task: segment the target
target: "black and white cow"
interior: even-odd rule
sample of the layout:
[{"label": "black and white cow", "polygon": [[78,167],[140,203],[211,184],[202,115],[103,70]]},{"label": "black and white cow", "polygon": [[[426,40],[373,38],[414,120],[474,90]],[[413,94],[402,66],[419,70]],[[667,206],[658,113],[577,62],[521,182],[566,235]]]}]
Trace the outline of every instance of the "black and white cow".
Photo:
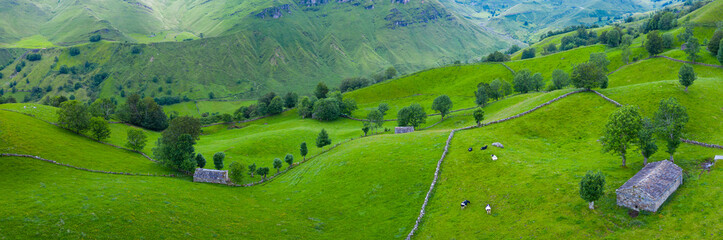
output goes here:
[{"label": "black and white cow", "polygon": [[488,145],[486,145],[480,148],[482,149],[479,150],[486,150],[488,147]]},{"label": "black and white cow", "polygon": [[464,209],[467,205],[471,203],[469,200],[464,200],[461,204],[461,208]]},{"label": "black and white cow", "polygon": [[473,148],[468,148],[468,152],[469,152],[473,151]]}]

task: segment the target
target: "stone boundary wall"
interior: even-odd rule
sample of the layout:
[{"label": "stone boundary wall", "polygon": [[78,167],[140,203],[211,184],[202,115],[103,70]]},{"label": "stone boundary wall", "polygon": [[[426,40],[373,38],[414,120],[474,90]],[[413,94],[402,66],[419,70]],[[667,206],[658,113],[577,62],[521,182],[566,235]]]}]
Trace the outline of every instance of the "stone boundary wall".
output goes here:
[{"label": "stone boundary wall", "polygon": [[517,73],[511,68],[503,62],[500,62],[500,64],[509,70],[513,75]]},{"label": "stone boundary wall", "polygon": [[703,66],[712,67],[716,68],[723,69],[723,66],[719,65],[705,64],[706,63],[694,62],[686,61],[673,58],[666,56],[653,56],[649,58],[664,58],[673,61],[683,63],[699,65]]},{"label": "stone boundary wall", "polygon": [[696,141],[692,140],[686,139],[681,138],[681,141],[689,144],[698,145],[704,147],[710,148],[714,148],[723,149],[723,146],[714,144],[710,144]]},{"label": "stone boundary wall", "polygon": [[53,160],[42,158],[38,156],[28,155],[22,154],[4,153],[0,153],[0,157],[18,157],[31,158],[43,161],[62,166],[84,171],[96,173],[113,174],[118,175],[141,176],[165,177],[180,177],[183,175],[166,174],[168,175],[160,174],[143,174],[135,173],[115,172],[96,170],[79,167],[67,164],[60,163]]},{"label": "stone boundary wall", "polygon": [[590,90],[595,93],[604,99],[614,104],[618,107],[622,107],[623,105],[619,103],[618,102],[611,99],[599,92],[594,90]]}]

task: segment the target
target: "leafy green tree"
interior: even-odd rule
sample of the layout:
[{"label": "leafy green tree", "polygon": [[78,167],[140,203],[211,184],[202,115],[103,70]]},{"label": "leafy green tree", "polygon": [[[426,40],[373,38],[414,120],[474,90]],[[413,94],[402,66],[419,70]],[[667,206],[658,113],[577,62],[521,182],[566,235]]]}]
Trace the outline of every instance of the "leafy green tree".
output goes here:
[{"label": "leafy green tree", "polygon": [[662,41],[664,50],[665,49],[671,49],[673,46],[674,40],[674,36],[671,34],[673,33],[666,33],[662,35]]},{"label": "leafy green tree", "polygon": [[363,124],[362,131],[364,132],[364,136],[368,136],[367,135],[371,127],[369,126],[372,125],[368,122],[364,122]]},{"label": "leafy green tree", "polygon": [[397,75],[397,71],[394,67],[390,67],[385,70],[385,74],[387,79],[391,79],[395,77]]},{"label": "leafy green tree", "polygon": [[92,42],[97,42],[101,40],[101,35],[93,35],[89,37],[89,41]]},{"label": "leafy green tree", "polygon": [[681,142],[682,134],[689,118],[685,107],[678,102],[676,98],[672,97],[667,99],[661,100],[659,108],[655,115],[655,125],[657,126],[659,135],[667,142],[667,148],[666,152],[670,154],[670,161],[674,162],[673,156]]},{"label": "leafy green tree", "polygon": [[288,108],[288,109],[296,107],[298,100],[298,94],[297,94],[293,92],[288,92],[284,97],[284,107]]},{"label": "leafy green tree", "polygon": [[322,149],[323,151],[323,147],[331,144],[332,142],[326,130],[324,129],[322,129],[318,136],[316,140],[316,146]]},{"label": "leafy green tree", "polygon": [[258,168],[256,172],[258,175],[262,176],[262,179],[266,179],[266,177],[269,172],[269,168],[267,167],[260,167],[262,168]]},{"label": "leafy green tree", "polygon": [[371,129],[373,130],[379,128],[381,128],[384,123],[384,117],[380,111],[375,109],[370,111],[367,116],[367,120],[369,121]]},{"label": "leafy green tree", "polygon": [[223,168],[224,166],[224,165],[223,161],[225,157],[225,153],[221,152],[218,152],[213,155],[214,164],[215,168],[219,170]]},{"label": "leafy green tree", "polygon": [[535,56],[535,48],[529,48],[522,51],[521,59],[525,59],[534,58]]},{"label": "leafy green tree", "polygon": [[605,177],[600,171],[596,172],[588,171],[582,179],[580,183],[580,194],[581,198],[589,203],[589,208],[594,211],[594,202],[604,195]]},{"label": "leafy green tree", "polygon": [[481,123],[484,118],[484,110],[482,108],[478,108],[473,112],[473,116],[475,120],[475,121],[477,124],[477,126],[480,126]]},{"label": "leafy green tree", "polygon": [[530,71],[526,69],[516,72],[513,80],[515,91],[522,93],[526,93],[533,90],[534,89],[533,84],[532,76]]},{"label": "leafy green tree", "polygon": [[165,165],[187,172],[191,172],[197,165],[195,158],[196,157],[195,150],[193,146],[195,143],[195,139],[189,134],[183,134],[174,139],[166,139],[162,136],[157,142],[157,147],[153,149],[154,156]]},{"label": "leafy green tree", "polygon": [[485,60],[488,62],[503,62],[508,61],[510,60],[509,56],[498,51],[495,51],[487,56]]},{"label": "leafy green tree", "polygon": [[398,122],[398,126],[412,126],[416,128],[421,124],[425,123],[427,117],[426,113],[419,103],[415,103],[407,107],[402,108],[397,114]]},{"label": "leafy green tree", "polygon": [[294,158],[292,154],[287,154],[284,159],[284,160],[289,166],[290,169],[293,165]]},{"label": "leafy green tree", "polygon": [[722,66],[723,64],[723,40],[721,40],[719,44],[718,54],[717,55],[717,59],[721,64]]},{"label": "leafy green tree", "polygon": [[146,146],[147,138],[146,134],[141,130],[133,129],[129,129],[127,132],[127,142],[125,146],[131,149],[136,151],[140,151]]},{"label": "leafy green tree", "polygon": [[320,82],[316,87],[314,94],[315,94],[316,98],[321,99],[323,99],[327,97],[327,93],[329,92],[329,88],[322,82]]},{"label": "leafy green tree", "polygon": [[489,86],[488,97],[497,100],[504,97],[504,93],[502,80],[498,79],[496,79],[491,82],[490,82]]},{"label": "leafy green tree", "polygon": [[723,29],[718,28],[714,33],[714,34],[708,43],[708,50],[714,55],[716,55],[719,51],[720,43],[722,39],[723,41]]},{"label": "leafy green tree", "polygon": [[700,50],[700,44],[698,39],[694,37],[690,37],[686,43],[685,45],[686,45],[685,51],[687,55],[688,60],[694,62],[699,58],[698,54]]},{"label": "leafy green tree", "polygon": [[338,100],[331,98],[325,98],[316,101],[314,105],[313,112],[313,118],[323,121],[332,121],[338,119],[341,112],[339,105]]},{"label": "leafy green tree", "polygon": [[276,170],[277,168],[277,173],[279,172],[281,167],[282,167],[282,162],[279,158],[275,158],[273,162],[273,166]]},{"label": "leafy green tree", "polygon": [[343,99],[339,108],[342,115],[343,114],[349,116],[353,115],[352,114],[358,107],[355,100],[354,99],[346,98],[348,99]]},{"label": "leafy green tree", "polygon": [[260,97],[259,98],[257,102],[259,103],[263,103],[267,105],[267,106],[271,104],[272,100],[277,97],[276,93],[274,92],[269,92]]},{"label": "leafy green tree", "polygon": [[92,103],[90,107],[91,113],[93,116],[103,117],[105,120],[109,120],[114,112],[115,112],[116,104],[112,101],[109,99],[104,98],[100,98],[98,99],[97,99]]},{"label": "leafy green tree", "polygon": [[195,159],[198,167],[200,168],[204,168],[206,164],[206,160],[204,156],[203,155],[199,153],[200,154],[197,154]]},{"label": "leafy green tree", "polygon": [[606,53],[602,52],[600,53],[594,53],[590,54],[590,57],[589,62],[594,64],[596,66],[601,68],[604,72],[608,72],[608,66],[610,62],[607,58],[607,57]]},{"label": "leafy green tree", "polygon": [[621,56],[622,60],[624,64],[629,64],[630,60],[630,56],[632,55],[632,51],[631,51],[629,46],[623,46]]},{"label": "leafy green tree", "polygon": [[689,64],[685,64],[680,68],[679,73],[679,83],[683,86],[685,87],[685,91],[688,92],[688,87],[692,85],[693,83],[697,78],[696,74],[693,67]]},{"label": "leafy green tree", "polygon": [[658,149],[655,138],[656,129],[654,124],[651,119],[647,118],[643,118],[641,128],[638,134],[637,142],[636,144],[638,148],[641,152],[641,154],[644,158],[644,162],[643,165],[647,165],[648,158],[654,154]]},{"label": "leafy green tree", "polygon": [[306,142],[302,142],[300,145],[300,154],[303,158],[304,162],[306,160],[305,156],[306,157],[308,153],[308,150]]},{"label": "leafy green tree", "polygon": [[488,100],[489,97],[486,89],[485,86],[479,86],[475,92],[475,102],[478,106],[482,106],[486,104]]},{"label": "leafy green tree", "polygon": [[694,34],[692,25],[687,25],[684,31],[678,35],[677,34],[678,41],[683,42],[687,42],[689,38],[693,36]]},{"label": "leafy green tree", "polygon": [[377,110],[383,115],[381,116],[386,116],[386,112],[390,109],[389,105],[386,103],[380,103],[378,107],[377,106]]},{"label": "leafy green tree", "polygon": [[512,45],[506,52],[506,54],[511,55],[515,53],[520,50],[522,49],[517,45]]},{"label": "leafy green tree", "polygon": [[442,95],[438,97],[433,101],[432,109],[440,113],[442,120],[447,115],[453,106],[453,104],[450,98],[446,95]]},{"label": "leafy green tree", "polygon": [[609,80],[602,68],[597,66],[593,63],[589,62],[585,62],[578,65],[574,67],[571,77],[571,81],[573,86],[580,88],[590,89],[601,86]]},{"label": "leafy green tree", "polygon": [[181,135],[185,134],[189,134],[194,140],[199,140],[201,133],[201,124],[199,119],[193,117],[187,116],[183,116],[172,119],[170,123],[168,128],[161,133],[161,139],[164,139],[164,141],[173,141]]},{"label": "leafy green tree", "polygon": [[110,136],[111,131],[109,125],[107,121],[101,117],[92,117],[90,120],[89,125],[89,129],[91,133],[92,137],[98,141],[102,141],[106,139]]},{"label": "leafy green tree", "polygon": [[654,31],[647,34],[647,38],[646,43],[645,45],[646,49],[651,56],[655,56],[662,52],[663,50],[663,40],[658,31]]},{"label": "leafy green tree", "polygon": [[502,96],[508,96],[513,93],[513,88],[511,84],[508,81],[502,80],[502,85],[501,92],[503,92]]},{"label": "leafy green tree", "polygon": [[608,152],[612,152],[621,156],[622,160],[622,166],[626,167],[626,153],[631,144],[636,142],[640,130],[642,126],[641,117],[638,107],[629,105],[618,108],[611,114],[605,127],[605,133],[601,141],[603,147],[603,151]]},{"label": "leafy green tree", "polygon": [[552,76],[552,87],[553,85],[555,90],[560,89],[562,89],[566,87],[570,84],[570,79],[569,74],[560,69],[557,69],[553,71]]},{"label": "leafy green tree", "polygon": [[314,104],[312,103],[310,98],[306,96],[305,96],[303,97],[302,97],[299,103],[298,112],[300,117],[303,118],[311,118],[313,113],[313,106]]},{"label": "leafy green tree", "polygon": [[88,129],[90,122],[91,116],[86,106],[76,100],[70,100],[62,103],[57,111],[58,117],[58,122],[61,127],[64,127],[76,133],[80,133]]},{"label": "leafy green tree", "polygon": [[254,163],[250,165],[249,164],[248,168],[251,178],[253,178],[253,176],[257,169],[257,167],[255,163]]},{"label": "leafy green tree", "polygon": [[241,184],[243,179],[243,174],[245,170],[242,164],[234,161],[229,166],[229,177],[233,182],[237,184]]},{"label": "leafy green tree", "polygon": [[532,77],[532,88],[536,91],[541,91],[544,86],[544,79],[541,73],[535,73]]},{"label": "leafy green tree", "polygon": [[273,98],[270,103],[267,107],[266,112],[269,115],[275,115],[280,114],[283,110],[284,103],[281,97],[277,96]]},{"label": "leafy green tree", "polygon": [[143,99],[137,94],[132,94],[127,98],[126,103],[119,108],[116,115],[122,121],[130,123],[134,125],[158,131],[166,129],[169,125],[168,118],[164,112],[162,107],[155,102],[153,98],[147,97]]}]

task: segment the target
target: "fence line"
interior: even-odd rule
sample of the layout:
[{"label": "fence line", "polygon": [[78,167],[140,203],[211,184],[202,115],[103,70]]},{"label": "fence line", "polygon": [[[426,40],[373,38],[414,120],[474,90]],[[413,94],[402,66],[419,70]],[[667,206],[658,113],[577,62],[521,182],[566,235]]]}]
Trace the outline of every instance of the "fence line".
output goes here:
[{"label": "fence line", "polygon": [[96,173],[112,174],[117,175],[141,176],[165,177],[181,177],[180,175],[168,174],[144,174],[136,173],[116,172],[88,169],[58,162],[53,160],[42,158],[38,156],[28,155],[24,154],[4,153],[0,153],[0,157],[19,157],[30,158],[39,160],[62,166],[84,171]]}]

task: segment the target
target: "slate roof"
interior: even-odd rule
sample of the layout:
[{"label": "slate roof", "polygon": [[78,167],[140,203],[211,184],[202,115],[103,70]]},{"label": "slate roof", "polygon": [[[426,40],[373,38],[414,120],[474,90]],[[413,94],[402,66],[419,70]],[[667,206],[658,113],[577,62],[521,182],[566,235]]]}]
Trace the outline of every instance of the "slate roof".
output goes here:
[{"label": "slate roof", "polygon": [[656,162],[651,162],[642,169],[630,179],[622,186],[617,190],[638,190],[646,194],[655,199],[659,198],[676,183],[676,179],[682,176],[682,168],[667,160]]},{"label": "slate roof", "polygon": [[195,172],[193,177],[195,182],[207,182],[220,183],[224,183],[228,182],[228,171],[226,170],[216,170],[210,169],[196,168]]}]

